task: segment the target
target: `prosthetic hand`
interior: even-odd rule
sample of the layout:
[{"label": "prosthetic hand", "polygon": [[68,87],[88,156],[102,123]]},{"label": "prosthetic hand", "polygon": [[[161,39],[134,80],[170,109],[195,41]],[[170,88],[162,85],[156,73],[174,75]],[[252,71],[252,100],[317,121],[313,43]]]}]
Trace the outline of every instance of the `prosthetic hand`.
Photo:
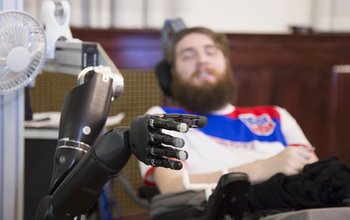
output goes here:
[{"label": "prosthetic hand", "polygon": [[[132,152],[137,158],[139,160],[147,165],[151,165],[155,167],[159,166],[178,170],[182,168],[182,163],[180,161],[169,158],[174,158],[182,160],[186,160],[188,157],[188,152],[178,149],[184,147],[184,141],[180,138],[176,138],[166,134],[162,133],[162,129],[171,130],[184,133],[188,131],[189,127],[194,128],[207,126],[207,118],[203,116],[174,114],[162,114],[160,115],[153,115],[139,116],[134,119],[131,125],[130,136],[130,148]],[[173,147],[165,146],[162,144],[174,146]],[[146,147],[139,147],[144,146]]]}]

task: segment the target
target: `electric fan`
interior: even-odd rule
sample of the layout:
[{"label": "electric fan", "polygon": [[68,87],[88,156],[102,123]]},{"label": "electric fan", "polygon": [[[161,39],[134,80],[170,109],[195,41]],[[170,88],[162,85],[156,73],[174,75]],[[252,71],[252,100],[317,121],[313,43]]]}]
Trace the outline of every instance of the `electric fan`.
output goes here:
[{"label": "electric fan", "polygon": [[0,95],[5,95],[24,87],[32,81],[40,71],[45,62],[46,50],[46,41],[44,29],[40,23],[34,18],[28,14],[20,11],[6,11],[4,12],[0,12]]}]

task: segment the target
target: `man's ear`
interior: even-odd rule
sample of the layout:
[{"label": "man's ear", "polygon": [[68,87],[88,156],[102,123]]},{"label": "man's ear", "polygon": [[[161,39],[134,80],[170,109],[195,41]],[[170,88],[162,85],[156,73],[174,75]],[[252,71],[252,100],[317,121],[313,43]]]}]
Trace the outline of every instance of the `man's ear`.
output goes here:
[{"label": "man's ear", "polygon": [[156,67],[155,72],[159,82],[159,84],[163,91],[167,96],[171,97],[171,91],[170,86],[172,79],[172,74],[173,68],[170,68],[170,66],[166,60],[163,60],[157,64]]}]

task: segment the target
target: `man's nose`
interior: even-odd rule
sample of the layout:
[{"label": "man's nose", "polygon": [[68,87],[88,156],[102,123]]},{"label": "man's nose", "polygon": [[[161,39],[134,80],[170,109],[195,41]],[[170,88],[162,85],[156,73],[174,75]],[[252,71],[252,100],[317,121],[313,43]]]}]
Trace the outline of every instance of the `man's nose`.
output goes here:
[{"label": "man's nose", "polygon": [[205,53],[198,53],[197,58],[197,67],[199,68],[203,67],[203,68],[208,66],[209,62],[209,58],[208,57]]}]

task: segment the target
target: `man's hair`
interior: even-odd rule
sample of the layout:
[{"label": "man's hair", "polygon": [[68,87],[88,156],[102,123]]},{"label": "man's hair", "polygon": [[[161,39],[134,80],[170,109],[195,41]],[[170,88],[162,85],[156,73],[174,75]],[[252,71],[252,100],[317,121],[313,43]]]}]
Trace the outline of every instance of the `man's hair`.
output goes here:
[{"label": "man's hair", "polygon": [[195,28],[191,28],[185,29],[173,35],[171,46],[168,49],[167,53],[166,60],[170,66],[170,67],[174,67],[175,60],[176,56],[175,48],[177,44],[182,38],[191,33],[201,33],[206,35],[213,40],[213,41],[219,49],[221,49],[226,59],[229,60],[229,50],[230,52],[229,46],[229,42],[225,34],[217,33],[207,28],[201,27],[193,27]]}]

